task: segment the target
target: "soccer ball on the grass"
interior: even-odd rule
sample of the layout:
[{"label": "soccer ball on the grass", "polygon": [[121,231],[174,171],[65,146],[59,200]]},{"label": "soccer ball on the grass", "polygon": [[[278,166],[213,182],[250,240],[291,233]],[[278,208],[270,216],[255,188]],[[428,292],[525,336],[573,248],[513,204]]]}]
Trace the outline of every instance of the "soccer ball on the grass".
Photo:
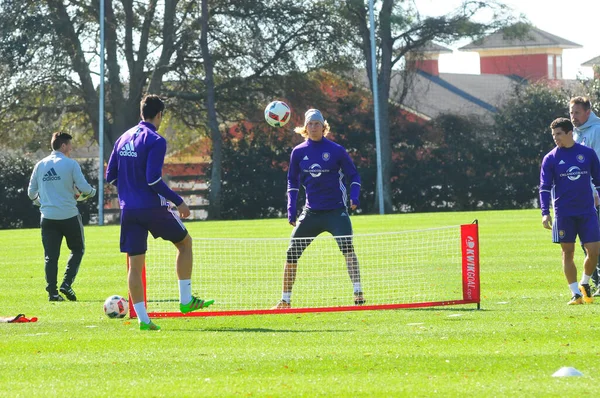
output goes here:
[{"label": "soccer ball on the grass", "polygon": [[110,318],[121,318],[125,317],[128,311],[128,304],[127,300],[122,297],[118,295],[114,295],[109,297],[108,297],[104,303],[104,311],[106,315]]},{"label": "soccer ball on the grass", "polygon": [[284,102],[280,101],[273,101],[267,105],[264,112],[266,122],[270,125],[274,127],[281,127],[288,123],[290,119],[291,114],[291,110],[289,106]]}]

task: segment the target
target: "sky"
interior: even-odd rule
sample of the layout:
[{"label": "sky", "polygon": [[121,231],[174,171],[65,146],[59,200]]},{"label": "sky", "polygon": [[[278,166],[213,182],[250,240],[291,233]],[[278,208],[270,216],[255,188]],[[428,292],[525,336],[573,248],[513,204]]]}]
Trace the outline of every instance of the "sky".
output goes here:
[{"label": "sky", "polygon": [[[523,14],[533,25],[540,29],[578,44],[583,48],[563,50],[563,79],[574,79],[579,76],[586,77],[593,77],[592,67],[582,67],[581,64],[595,57],[600,56],[600,1],[596,0],[581,1],[575,0],[568,1],[560,0],[498,0],[512,8],[515,15]],[[439,69],[441,73],[479,73],[479,58],[477,53],[472,53],[457,51],[458,48],[470,43],[469,39],[449,45],[439,43],[454,50],[454,54],[441,54],[439,60]],[[422,16],[436,16],[449,12],[462,2],[461,0],[413,0]]]}]

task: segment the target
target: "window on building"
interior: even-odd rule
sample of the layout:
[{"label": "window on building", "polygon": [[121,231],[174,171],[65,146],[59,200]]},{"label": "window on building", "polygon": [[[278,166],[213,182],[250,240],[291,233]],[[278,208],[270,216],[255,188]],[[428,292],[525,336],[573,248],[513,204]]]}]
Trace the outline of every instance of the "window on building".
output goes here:
[{"label": "window on building", "polygon": [[562,56],[560,55],[556,55],[556,78],[558,79],[562,79]]},{"label": "window on building", "polygon": [[554,66],[554,55],[548,55],[548,78],[551,79],[555,79]]}]

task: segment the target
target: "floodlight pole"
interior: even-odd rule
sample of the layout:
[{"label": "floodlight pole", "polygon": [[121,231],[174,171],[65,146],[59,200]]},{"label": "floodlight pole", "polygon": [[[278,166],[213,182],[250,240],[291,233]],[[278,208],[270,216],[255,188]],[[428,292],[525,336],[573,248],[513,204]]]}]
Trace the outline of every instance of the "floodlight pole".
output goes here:
[{"label": "floodlight pole", "polygon": [[381,155],[381,143],[380,130],[379,107],[378,84],[376,54],[375,28],[374,15],[374,0],[369,0],[370,33],[371,53],[372,79],[372,88],[374,107],[375,133],[376,137],[377,174],[377,190],[379,209],[379,214],[384,214],[385,212],[384,206],[383,187],[382,162]]},{"label": "floodlight pole", "polygon": [[98,139],[99,151],[98,186],[98,225],[102,226],[104,223],[104,146],[104,77],[105,73],[104,56],[104,6],[104,0],[100,0],[100,10],[99,14],[100,24],[100,74],[99,97],[99,114]]}]

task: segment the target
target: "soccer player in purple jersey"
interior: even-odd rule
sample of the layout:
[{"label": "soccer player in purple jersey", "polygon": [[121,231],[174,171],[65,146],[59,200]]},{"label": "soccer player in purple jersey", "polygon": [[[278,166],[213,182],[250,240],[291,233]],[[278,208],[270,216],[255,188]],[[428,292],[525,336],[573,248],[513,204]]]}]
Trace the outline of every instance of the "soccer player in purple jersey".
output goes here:
[{"label": "soccer player in purple jersey", "polygon": [[[595,151],[574,141],[572,122],[566,118],[558,118],[553,121],[550,126],[556,147],[543,158],[540,175],[540,203],[543,227],[553,231],[553,242],[561,244],[564,271],[572,296],[569,305],[593,303],[589,281],[597,265],[600,249],[600,226],[594,203],[594,195],[590,180],[598,192],[600,188],[600,161]],[[579,286],[577,282],[577,271],[574,261],[575,240],[578,235],[585,250],[584,271]],[[552,190],[554,194],[555,221],[553,225],[550,210]]]},{"label": "soccer player in purple jersey", "polygon": [[[184,313],[207,307],[215,300],[204,301],[191,295],[191,277],[193,265],[192,240],[180,218],[187,218],[190,214],[190,210],[182,198],[170,189],[162,179],[162,169],[166,152],[166,140],[157,133],[165,112],[165,105],[157,95],[146,95],[141,102],[141,122],[124,133],[116,141],[107,166],[106,180],[117,187],[121,211],[121,227],[120,250],[128,254],[128,285],[141,330],[160,330],[160,327],[150,320],[145,307],[142,275],[147,247],[148,231],[156,238],[160,237],[173,243],[177,249],[176,266],[179,283],[180,311]],[[178,213],[170,209],[169,201],[176,206]]]},{"label": "soccer player in purple jersey", "polygon": [[[335,236],[338,246],[345,258],[349,275],[353,285],[355,305],[361,305],[365,303],[360,278],[359,265],[352,241],[352,227],[348,211],[348,206],[354,211],[359,205],[360,177],[346,150],[340,145],[333,142],[326,138],[331,128],[318,109],[309,109],[305,114],[304,127],[296,127],[294,131],[305,138],[305,142],[295,147],[292,152],[288,172],[288,206],[288,222],[294,227],[285,262],[282,298],[273,309],[291,308],[291,294],[296,275],[298,261],[303,252],[317,235],[326,231]],[[297,200],[300,184],[304,187],[306,195],[305,208],[297,220]],[[350,185],[350,204],[347,203],[347,191],[346,184]]]}]

